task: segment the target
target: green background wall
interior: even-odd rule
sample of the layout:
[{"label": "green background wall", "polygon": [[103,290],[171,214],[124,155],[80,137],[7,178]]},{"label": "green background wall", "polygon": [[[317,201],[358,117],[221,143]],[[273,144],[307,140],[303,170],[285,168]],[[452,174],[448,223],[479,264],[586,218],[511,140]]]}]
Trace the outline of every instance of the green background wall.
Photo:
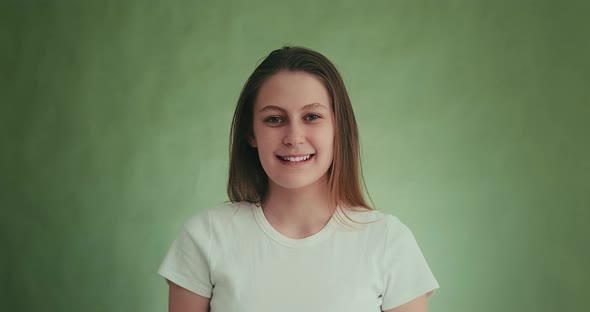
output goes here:
[{"label": "green background wall", "polygon": [[442,288],[430,299],[430,311],[579,311],[586,308],[590,282],[589,219],[590,47],[588,13],[590,6],[586,1],[215,1],[2,1],[0,5],[1,137],[0,188],[2,255],[2,307],[9,311],[166,311],[168,286],[155,272],[182,222],[198,210],[226,200],[229,124],[242,85],[261,58],[284,44],[308,46],[325,54],[337,64],[349,89],[360,129],[365,177],[376,207],[396,215],[412,228]]}]

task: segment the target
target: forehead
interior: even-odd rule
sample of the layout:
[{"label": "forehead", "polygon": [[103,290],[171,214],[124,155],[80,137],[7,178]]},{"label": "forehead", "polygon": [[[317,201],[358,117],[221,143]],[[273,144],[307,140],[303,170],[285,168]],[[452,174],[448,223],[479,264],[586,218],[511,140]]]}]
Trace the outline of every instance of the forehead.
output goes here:
[{"label": "forehead", "polygon": [[260,88],[254,104],[255,110],[259,110],[268,105],[277,106],[287,110],[297,110],[311,103],[319,103],[331,108],[330,101],[330,96],[321,79],[311,74],[304,72],[281,71],[267,79]]}]

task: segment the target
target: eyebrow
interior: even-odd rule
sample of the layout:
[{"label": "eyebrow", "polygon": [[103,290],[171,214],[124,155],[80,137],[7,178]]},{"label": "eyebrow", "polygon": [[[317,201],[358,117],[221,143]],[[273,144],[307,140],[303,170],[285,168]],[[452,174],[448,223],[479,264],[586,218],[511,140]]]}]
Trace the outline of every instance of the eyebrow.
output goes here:
[{"label": "eyebrow", "polygon": [[[326,106],[316,102],[317,103],[314,103],[308,104],[302,107],[301,111],[310,109],[315,108],[321,108],[325,110],[329,110],[328,109]],[[277,106],[269,105],[263,108],[258,111],[261,112],[269,110],[275,110],[286,111],[282,108]]]}]

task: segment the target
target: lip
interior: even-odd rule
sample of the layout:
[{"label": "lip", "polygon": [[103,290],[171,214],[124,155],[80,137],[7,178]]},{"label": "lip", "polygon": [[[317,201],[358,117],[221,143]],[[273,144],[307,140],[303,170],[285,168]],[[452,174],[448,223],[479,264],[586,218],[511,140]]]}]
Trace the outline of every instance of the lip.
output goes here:
[{"label": "lip", "polygon": [[306,160],[298,161],[294,161],[282,160],[278,155],[276,156],[279,161],[283,164],[288,166],[292,166],[296,167],[307,164],[308,163],[314,158],[315,154],[296,154],[299,156],[281,156],[284,157],[298,157],[310,155],[310,156],[311,157]]},{"label": "lip", "polygon": [[313,153],[309,153],[305,154],[299,154],[281,155],[277,154],[276,156],[285,157],[301,157],[309,155],[316,155]]}]

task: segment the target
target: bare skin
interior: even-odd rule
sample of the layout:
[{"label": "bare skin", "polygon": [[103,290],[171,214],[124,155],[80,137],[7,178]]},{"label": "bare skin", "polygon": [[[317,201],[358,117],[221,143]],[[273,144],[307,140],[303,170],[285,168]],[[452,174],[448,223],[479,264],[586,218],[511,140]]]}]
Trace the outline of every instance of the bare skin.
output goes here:
[{"label": "bare skin", "polygon": [[188,290],[168,280],[169,288],[169,312],[206,312],[210,311],[210,298],[203,297]]}]

